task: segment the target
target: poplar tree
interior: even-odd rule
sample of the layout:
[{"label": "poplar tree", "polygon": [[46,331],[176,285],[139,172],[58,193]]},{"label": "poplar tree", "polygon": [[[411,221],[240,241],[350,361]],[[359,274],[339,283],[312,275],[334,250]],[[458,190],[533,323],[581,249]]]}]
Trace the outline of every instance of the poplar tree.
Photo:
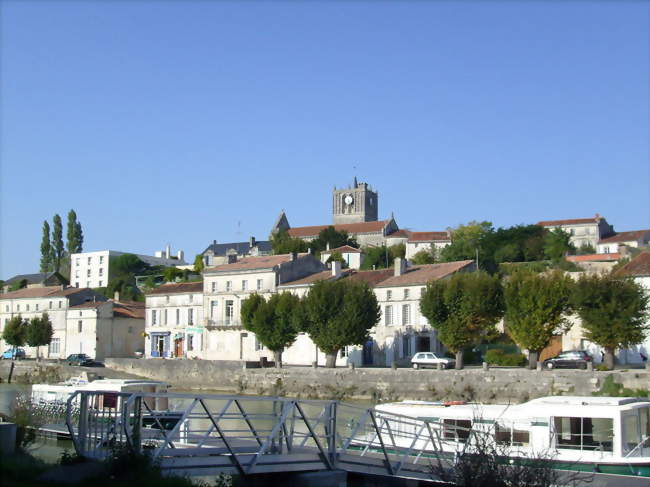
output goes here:
[{"label": "poplar tree", "polygon": [[61,217],[56,213],[53,218],[53,222],[52,245],[51,243],[52,250],[54,271],[58,272],[60,269],[61,261],[64,256],[64,247],[62,231],[62,224]]},{"label": "poplar tree", "polygon": [[52,253],[50,241],[50,228],[49,224],[46,219],[43,223],[43,232],[42,239],[40,247],[41,254],[40,265],[40,272],[47,272],[51,270],[52,264],[51,260],[52,256]]},{"label": "poplar tree", "polygon": [[77,218],[76,212],[72,209],[68,212],[67,229],[67,250],[69,255],[82,252],[83,236],[81,225]]}]

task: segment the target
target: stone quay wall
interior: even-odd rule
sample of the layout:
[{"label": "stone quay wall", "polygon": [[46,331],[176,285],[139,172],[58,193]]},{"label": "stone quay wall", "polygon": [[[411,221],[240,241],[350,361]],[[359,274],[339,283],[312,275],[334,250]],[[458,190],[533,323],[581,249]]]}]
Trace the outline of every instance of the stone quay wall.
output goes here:
[{"label": "stone quay wall", "polygon": [[608,376],[626,388],[650,390],[650,371],[643,369],[619,370],[607,372],[572,370],[537,371],[518,368],[472,368],[461,370],[423,370],[379,368],[339,368],[333,369],[304,367],[266,368],[247,369],[239,362],[198,360],[114,359],[105,360],[106,367],[118,371],[167,382],[178,389],[207,389],[239,394],[256,395],[272,395],[316,399],[359,400],[377,402],[405,400],[473,400],[486,403],[503,402],[517,403],[548,395],[582,395],[589,396],[598,391]]}]

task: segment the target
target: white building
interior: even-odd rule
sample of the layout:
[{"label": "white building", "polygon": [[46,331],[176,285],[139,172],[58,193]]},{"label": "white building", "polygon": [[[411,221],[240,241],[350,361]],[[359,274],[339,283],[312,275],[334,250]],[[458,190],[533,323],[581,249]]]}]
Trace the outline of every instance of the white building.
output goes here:
[{"label": "white building", "polygon": [[258,241],[255,237],[251,236],[247,242],[241,242],[219,243],[215,240],[201,253],[205,267],[209,267],[226,264],[228,263],[229,256],[236,256],[238,261],[246,257],[272,255],[272,246],[270,241]]},{"label": "white building", "polygon": [[636,231],[618,232],[611,236],[601,239],[598,243],[597,252],[602,254],[619,253],[619,246],[624,246],[636,248],[650,245],[650,230],[638,230]]},{"label": "white building", "polygon": [[451,244],[451,232],[447,231],[442,232],[409,232],[409,237],[406,243],[406,259],[412,259],[414,255],[421,251],[434,252],[436,255],[443,248]]},{"label": "white building", "polygon": [[[111,276],[111,269],[110,264],[112,259],[128,253],[119,251],[103,250],[104,251],[87,252],[72,254],[70,260],[70,285],[79,288],[85,287],[89,288],[106,287]],[[150,256],[138,254],[134,254],[141,260],[150,265],[155,266],[159,265],[169,267],[183,265],[187,265],[183,258],[183,252],[179,250],[176,256],[171,256],[169,245],[165,251],[156,252],[157,256]]]},{"label": "white building", "polygon": [[[107,357],[132,357],[135,350],[143,348],[144,308],[140,303],[124,303],[111,301],[89,289],[58,286],[52,287],[28,288],[0,295],[0,332],[12,317],[19,315],[25,320],[41,316],[46,312],[53,326],[54,333],[49,348],[41,347],[41,356],[48,358],[64,358],[73,353],[84,353],[98,360],[102,360]],[[36,350],[30,347],[24,347],[29,357],[36,357]],[[0,349],[4,350],[9,346],[0,339]]]},{"label": "white building", "polygon": [[571,235],[570,242],[578,249],[584,245],[589,245],[596,249],[600,241],[614,233],[613,227],[602,217],[597,213],[594,217],[589,218],[558,220],[542,221],[538,222],[539,225],[550,230],[559,228]]},{"label": "white building", "polygon": [[145,357],[177,358],[188,357],[186,358],[202,357],[205,346],[204,338],[205,334],[203,287],[203,282],[186,282],[165,284],[147,292],[146,296]]},{"label": "white building", "polygon": [[345,263],[347,268],[356,269],[360,269],[365,257],[365,255],[362,250],[346,245],[345,245],[337,248],[325,250],[320,253],[321,262],[325,265],[334,252],[341,255]]}]

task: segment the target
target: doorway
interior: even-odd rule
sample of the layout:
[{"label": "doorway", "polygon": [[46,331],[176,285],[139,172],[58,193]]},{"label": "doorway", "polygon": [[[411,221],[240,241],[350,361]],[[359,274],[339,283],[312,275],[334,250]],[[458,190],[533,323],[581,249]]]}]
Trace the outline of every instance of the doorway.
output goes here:
[{"label": "doorway", "polygon": [[373,351],[374,341],[371,339],[364,343],[363,348],[362,361],[363,359],[363,365],[373,365]]},{"label": "doorway", "polygon": [[431,340],[429,335],[419,335],[416,339],[416,352],[430,352],[431,350]]},{"label": "doorway", "polygon": [[184,338],[176,338],[174,341],[174,353],[175,357],[182,357],[184,352],[183,353]]}]

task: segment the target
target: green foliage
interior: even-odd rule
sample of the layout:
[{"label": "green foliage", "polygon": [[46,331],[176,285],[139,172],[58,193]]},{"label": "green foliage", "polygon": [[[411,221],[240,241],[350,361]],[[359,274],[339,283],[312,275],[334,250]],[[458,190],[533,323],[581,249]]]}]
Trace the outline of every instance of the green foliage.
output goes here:
[{"label": "green foliage", "polygon": [[486,362],[493,365],[504,366],[522,366],[527,362],[526,357],[522,354],[509,354],[505,353],[502,349],[489,349],[485,354],[484,358]]},{"label": "green foliage", "polygon": [[177,279],[182,281],[184,274],[183,270],[179,269],[175,267],[166,267],[163,271],[163,275],[165,282],[176,282]]},{"label": "green foliage", "polygon": [[51,260],[52,256],[52,252],[50,240],[50,228],[49,224],[47,220],[43,221],[43,232],[41,244],[40,249],[41,254],[40,263],[40,272],[49,272],[52,268],[52,264]]},{"label": "green foliage", "polygon": [[440,341],[453,352],[459,352],[464,348],[478,343],[482,340],[497,336],[496,324],[503,314],[503,292],[499,279],[482,272],[473,273],[457,273],[447,280],[432,281],[427,286],[420,300],[420,311],[438,331]]},{"label": "green foliage", "polygon": [[440,255],[441,261],[445,262],[476,259],[478,249],[479,258],[479,262],[486,261],[489,255],[486,244],[487,240],[494,230],[491,222],[484,221],[480,222],[472,221],[465,225],[459,225],[452,233],[452,243],[442,249]]},{"label": "green foliage", "polygon": [[369,331],[380,319],[380,309],[375,296],[371,289],[365,283],[343,280],[336,281],[319,281],[312,288],[304,300],[304,319],[306,323],[305,327],[315,344],[328,355],[327,365],[334,367],[336,355],[341,348],[351,345],[361,345],[367,340]]},{"label": "green foliage", "polygon": [[358,248],[358,245],[355,239],[350,237],[346,231],[337,231],[334,226],[330,226],[320,231],[318,238],[317,238],[310,243],[312,249],[317,252],[321,252],[325,250],[329,247],[329,249],[334,249],[346,245]]},{"label": "green foliage", "polygon": [[405,258],[405,244],[398,244],[388,247],[384,245],[376,247],[364,247],[365,258],[361,268],[363,270],[379,269],[392,267],[396,257]]},{"label": "green foliage", "polygon": [[64,255],[64,247],[62,229],[62,224],[61,217],[56,213],[53,218],[53,224],[52,241],[51,245],[52,253],[53,270],[58,272],[61,267],[61,260]]},{"label": "green foliage", "polygon": [[253,294],[242,303],[241,317],[244,328],[254,333],[261,344],[275,353],[277,365],[281,365],[281,355],[284,349],[290,346],[295,340],[299,331],[301,315],[299,310],[301,303],[298,297],[290,293],[273,294],[267,301],[256,293]]},{"label": "green foliage", "polygon": [[194,263],[194,272],[200,273],[204,270],[205,265],[202,254],[198,254],[195,256]]},{"label": "green foliage", "polygon": [[650,392],[648,389],[635,389],[625,388],[622,384],[615,382],[613,375],[608,375],[604,380],[600,388],[597,392],[591,394],[595,396],[620,397],[650,397]]},{"label": "green foliage", "polygon": [[81,225],[77,220],[77,216],[75,211],[71,209],[68,214],[67,225],[67,231],[66,235],[67,239],[67,251],[69,255],[82,252],[83,236]]},{"label": "green foliage", "polygon": [[24,346],[26,337],[26,327],[22,316],[18,314],[9,319],[9,320],[5,326],[2,335],[2,339],[9,345],[16,347]]},{"label": "green foliage", "polygon": [[647,323],[649,297],[641,286],[631,279],[617,279],[610,274],[602,275],[583,276],[577,282],[573,296],[573,306],[581,319],[586,339],[603,347],[606,353],[606,364],[609,368],[613,368],[613,353],[616,348],[627,348],[643,341],[650,327]]},{"label": "green foliage", "polygon": [[122,277],[130,274],[139,275],[143,274],[151,267],[133,254],[127,253],[111,259],[110,266],[111,270],[114,275]]},{"label": "green foliage", "polygon": [[41,317],[33,317],[26,326],[25,335],[25,340],[28,345],[32,347],[37,347],[49,345],[53,336],[53,329],[52,324],[47,313],[43,313]]},{"label": "green foliage", "polygon": [[27,287],[28,282],[27,279],[22,279],[15,282],[9,287],[9,291],[16,291]]},{"label": "green foliage", "polygon": [[583,243],[577,250],[577,255],[585,255],[594,254],[596,253],[596,249],[589,243]]},{"label": "green foliage", "polygon": [[285,229],[280,231],[271,236],[271,242],[273,253],[277,255],[282,254],[286,254],[294,252],[298,253],[302,253],[307,251],[309,247],[309,243],[306,242],[299,238],[292,238]]},{"label": "green foliage", "polygon": [[573,246],[570,242],[571,235],[560,228],[555,229],[547,232],[544,236],[544,254],[545,258],[555,262],[563,260],[565,256],[575,250]]},{"label": "green foliage", "polygon": [[565,316],[570,310],[570,301],[573,281],[561,271],[556,271],[550,274],[538,274],[522,271],[517,271],[506,282],[504,288],[505,312],[505,323],[506,331],[519,346],[534,352],[539,352],[547,346],[553,336],[568,331],[570,325]]},{"label": "green foliage", "polygon": [[436,261],[435,249],[431,249],[427,250],[424,249],[419,251],[410,259],[412,264],[417,265],[434,264]]},{"label": "green foliage", "polygon": [[346,268],[349,266],[348,265],[342,254],[338,251],[333,251],[330,256],[327,260],[326,263],[328,264],[334,261],[341,262],[342,266],[342,268]]}]

